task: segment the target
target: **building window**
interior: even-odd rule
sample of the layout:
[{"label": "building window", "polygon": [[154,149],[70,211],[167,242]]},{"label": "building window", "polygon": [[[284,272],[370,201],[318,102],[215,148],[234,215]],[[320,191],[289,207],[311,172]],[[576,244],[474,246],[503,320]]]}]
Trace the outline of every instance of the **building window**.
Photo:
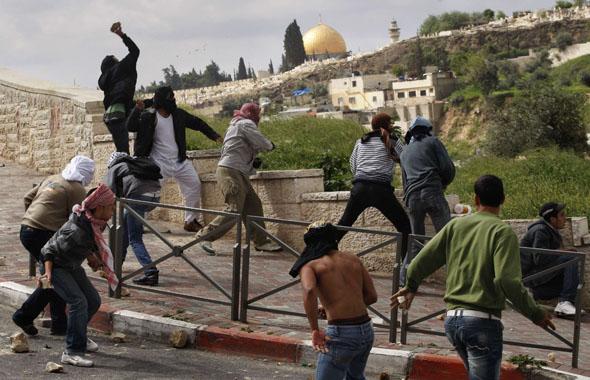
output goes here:
[{"label": "building window", "polygon": [[434,91],[433,87],[432,89],[431,87],[429,90],[430,93],[433,93]]},{"label": "building window", "polygon": [[398,92],[398,98],[405,98],[405,93],[403,92]]},{"label": "building window", "polygon": [[427,95],[426,90],[420,90],[420,96],[425,96]]},{"label": "building window", "polygon": [[356,87],[357,83],[356,81],[352,81],[352,87]]},{"label": "building window", "polygon": [[409,91],[408,96],[411,97],[416,97],[416,91]]},{"label": "building window", "polygon": [[377,96],[373,96],[373,102],[376,103],[377,101]]},{"label": "building window", "polygon": [[349,97],[349,104],[356,104],[356,98],[354,97]]}]

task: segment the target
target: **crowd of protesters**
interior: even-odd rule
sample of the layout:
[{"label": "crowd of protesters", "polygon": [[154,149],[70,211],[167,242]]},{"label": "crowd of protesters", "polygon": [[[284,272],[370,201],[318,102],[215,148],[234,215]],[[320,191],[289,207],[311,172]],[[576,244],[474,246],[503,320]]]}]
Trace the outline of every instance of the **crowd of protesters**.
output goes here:
[{"label": "crowd of protesters", "polygon": [[[186,128],[196,130],[222,145],[216,177],[228,213],[263,216],[262,204],[249,179],[259,165],[258,153],[274,150],[275,146],[258,128],[262,111],[256,103],[245,103],[235,113],[223,138],[204,121],[178,107],[171,87],[158,87],[152,99],[134,101],[139,49],[116,22],[111,28],[130,51],[121,61],[109,54],[100,65],[99,87],[104,93],[104,121],[113,138],[116,151],[110,157],[104,183],[86,193],[85,187],[93,181],[95,162],[84,156],[75,156],[60,174],[49,176],[25,195],[25,210],[20,233],[21,243],[40,266],[39,286],[13,316],[13,321],[30,336],[39,333],[32,321],[50,304],[52,334],[65,335],[66,345],[61,362],[89,368],[94,363],[84,355],[100,348],[86,334],[89,320],[98,309],[102,300],[81,266],[86,260],[91,269],[103,271],[111,289],[118,288],[112,253],[102,234],[114,210],[116,196],[146,202],[130,205],[132,212],[126,211],[122,223],[124,230],[123,253],[130,245],[145,274],[133,280],[138,285],[159,286],[159,272],[143,241],[143,225],[139,219],[157,206],[163,179],[175,178],[189,209],[201,208],[201,180],[191,161],[187,159]],[[447,306],[446,335],[462,359],[471,379],[498,379],[502,352],[502,313],[506,299],[538,326],[555,328],[549,315],[534,300],[559,299],[555,313],[568,316],[575,314],[575,296],[580,277],[573,265],[526,282],[532,294],[524,287],[523,278],[571,260],[569,256],[520,253],[517,237],[498,217],[505,198],[502,180],[492,175],[481,176],[474,185],[476,214],[453,219],[443,191],[453,180],[456,170],[443,144],[434,136],[431,122],[420,116],[414,119],[404,138],[395,132],[390,114],[380,113],[372,117],[371,130],[356,142],[349,161],[354,179],[350,197],[338,225],[350,228],[365,209],[372,207],[380,211],[401,234],[403,262],[400,279],[401,290],[391,297],[391,307],[409,308],[423,279],[445,264],[447,268],[445,300]],[[367,307],[377,301],[377,293],[367,270],[356,255],[338,250],[338,245],[348,231],[328,222],[311,223],[303,237],[306,247],[289,273],[301,279],[304,307],[312,332],[312,346],[319,352],[316,379],[361,379],[375,337]],[[529,227],[520,244],[524,247],[564,250],[559,230],[565,223],[565,205],[551,201],[540,208],[540,219]],[[232,229],[235,219],[220,215],[204,227],[203,216],[194,210],[186,211],[183,229],[196,233],[200,248],[212,257],[217,253],[212,243]],[[437,233],[424,247],[408,247],[409,235],[425,235],[425,219],[428,214]],[[283,248],[255,229],[252,237],[256,250],[277,252]],[[392,184],[396,165],[400,165],[405,205],[399,202]],[[130,156],[128,132],[136,132],[133,152]],[[328,320],[325,332],[317,320],[323,317]]]}]

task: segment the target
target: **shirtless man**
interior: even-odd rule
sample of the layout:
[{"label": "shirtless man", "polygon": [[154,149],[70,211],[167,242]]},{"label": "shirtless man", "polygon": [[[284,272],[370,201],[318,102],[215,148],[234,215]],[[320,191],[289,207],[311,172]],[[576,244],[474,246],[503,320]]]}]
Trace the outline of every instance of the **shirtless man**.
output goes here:
[{"label": "shirtless man", "polygon": [[[306,246],[301,256],[294,265],[290,272],[293,277],[300,275],[303,292],[303,303],[312,332],[312,343],[314,350],[319,352],[316,374],[316,379],[365,379],[364,370],[374,339],[372,323],[367,311],[367,306],[377,302],[377,294],[371,278],[358,257],[350,253],[340,252],[337,245],[338,235],[336,228],[330,223],[317,222],[310,225],[304,237]],[[326,332],[318,326],[318,317],[325,312],[328,322]],[[323,306],[318,309],[318,296]]]}]

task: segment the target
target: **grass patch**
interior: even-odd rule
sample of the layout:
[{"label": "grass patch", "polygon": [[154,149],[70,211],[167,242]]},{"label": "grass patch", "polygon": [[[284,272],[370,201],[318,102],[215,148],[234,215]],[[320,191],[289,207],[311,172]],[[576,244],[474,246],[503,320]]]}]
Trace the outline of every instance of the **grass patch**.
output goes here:
[{"label": "grass patch", "polygon": [[474,203],[473,183],[482,174],[493,174],[498,176],[503,180],[506,194],[506,200],[502,210],[502,219],[533,218],[537,217],[539,205],[552,200],[567,203],[567,215],[578,216],[590,216],[590,202],[588,202],[588,188],[590,188],[590,161],[568,151],[561,151],[556,148],[545,148],[526,152],[517,159],[513,159],[493,157],[474,157],[464,162],[461,167],[457,168],[457,176],[447,190],[448,194],[458,194],[463,203]]}]

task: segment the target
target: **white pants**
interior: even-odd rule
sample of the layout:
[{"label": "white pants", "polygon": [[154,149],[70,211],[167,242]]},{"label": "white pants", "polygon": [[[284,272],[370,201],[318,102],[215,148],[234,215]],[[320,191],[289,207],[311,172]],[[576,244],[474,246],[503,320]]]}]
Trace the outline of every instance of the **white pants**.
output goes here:
[{"label": "white pants", "polygon": [[[186,160],[182,162],[178,162],[174,160],[151,156],[160,168],[163,177],[160,183],[169,178],[174,178],[177,182],[185,201],[185,206],[193,208],[201,208],[201,182],[195,169],[190,160]],[[185,211],[185,221],[189,222],[196,219],[202,223],[202,216],[198,212]]]}]

